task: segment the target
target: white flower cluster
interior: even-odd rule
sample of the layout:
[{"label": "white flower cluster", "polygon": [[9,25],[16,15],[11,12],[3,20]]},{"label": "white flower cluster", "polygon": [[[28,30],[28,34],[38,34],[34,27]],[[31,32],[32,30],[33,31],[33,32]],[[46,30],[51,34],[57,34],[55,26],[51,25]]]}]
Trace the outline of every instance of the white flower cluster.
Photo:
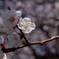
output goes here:
[{"label": "white flower cluster", "polygon": [[14,33],[8,35],[7,37],[12,47],[17,47],[21,44],[21,40],[19,36],[19,35],[14,32]]},{"label": "white flower cluster", "polygon": [[[3,53],[2,54],[1,48],[4,47],[5,44],[9,44],[9,45],[13,47],[17,47],[21,45],[22,44],[21,35],[18,34],[21,34],[19,30],[17,30],[16,25],[25,33],[29,33],[33,30],[35,29],[35,25],[32,21],[31,23],[31,19],[27,17],[26,17],[22,19],[21,16],[22,15],[21,11],[9,10],[8,11],[3,13],[2,16],[3,26],[2,31],[8,34],[6,35],[0,36],[0,50],[1,54],[0,55],[0,59],[7,59],[6,55]],[[4,54],[5,57],[3,57]],[[17,31],[18,31],[18,32],[17,33]],[[7,43],[7,42],[8,42],[9,43]]]}]

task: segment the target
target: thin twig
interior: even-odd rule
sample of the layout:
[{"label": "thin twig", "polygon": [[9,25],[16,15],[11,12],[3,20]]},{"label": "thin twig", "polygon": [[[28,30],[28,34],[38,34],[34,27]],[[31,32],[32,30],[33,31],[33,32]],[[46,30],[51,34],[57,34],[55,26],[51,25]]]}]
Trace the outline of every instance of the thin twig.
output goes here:
[{"label": "thin twig", "polygon": [[21,33],[27,44],[30,44],[30,42],[26,37],[25,35],[20,28],[16,25],[16,26],[19,30]]},{"label": "thin twig", "polygon": [[59,38],[59,36],[53,36],[53,37],[46,40],[41,41],[31,42],[31,45],[39,44],[43,44],[50,41],[54,40]]}]

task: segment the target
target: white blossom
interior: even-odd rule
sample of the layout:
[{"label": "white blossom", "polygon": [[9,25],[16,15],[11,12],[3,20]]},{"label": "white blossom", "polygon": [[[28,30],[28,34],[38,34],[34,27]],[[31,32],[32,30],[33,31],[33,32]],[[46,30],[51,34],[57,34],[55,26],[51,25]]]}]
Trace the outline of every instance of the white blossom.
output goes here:
[{"label": "white blossom", "polygon": [[21,40],[19,35],[14,32],[14,33],[8,35],[7,37],[9,41],[11,46],[13,47],[17,47],[20,46],[21,42],[22,44],[22,40]]},{"label": "white blossom", "polygon": [[7,59],[7,57],[5,53],[3,53],[0,49],[0,59]]},{"label": "white blossom", "polygon": [[4,39],[1,35],[0,38],[0,44],[4,42]]},{"label": "white blossom", "polygon": [[3,13],[2,15],[2,19],[5,26],[6,27],[12,27],[16,26],[16,25],[18,22],[19,17],[21,16],[21,12],[20,11],[10,10],[8,11]]},{"label": "white blossom", "polygon": [[19,19],[22,14],[20,10],[18,10],[17,12],[16,10],[17,16],[18,18],[19,16]]},{"label": "white blossom", "polygon": [[5,25],[2,29],[2,31],[8,34],[12,33],[13,32],[13,28],[11,27],[6,26],[5,28]]},{"label": "white blossom", "polygon": [[20,29],[25,33],[29,33],[33,30],[35,29],[35,23],[31,22],[31,19],[26,17],[22,19],[21,17],[20,20],[19,24],[17,24]]},{"label": "white blossom", "polygon": [[3,59],[7,59],[7,57],[5,53],[3,53],[4,57],[3,55]]},{"label": "white blossom", "polygon": [[0,37],[0,50],[2,48],[1,44],[5,43],[4,42],[4,39],[1,35]]}]

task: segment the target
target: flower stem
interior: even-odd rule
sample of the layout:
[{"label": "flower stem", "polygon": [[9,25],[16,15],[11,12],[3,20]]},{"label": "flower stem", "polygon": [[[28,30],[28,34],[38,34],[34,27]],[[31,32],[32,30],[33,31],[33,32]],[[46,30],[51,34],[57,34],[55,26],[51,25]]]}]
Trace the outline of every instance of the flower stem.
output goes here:
[{"label": "flower stem", "polygon": [[27,44],[28,44],[32,43],[27,39],[25,35],[20,28],[16,25],[16,26],[19,30],[21,33]]}]

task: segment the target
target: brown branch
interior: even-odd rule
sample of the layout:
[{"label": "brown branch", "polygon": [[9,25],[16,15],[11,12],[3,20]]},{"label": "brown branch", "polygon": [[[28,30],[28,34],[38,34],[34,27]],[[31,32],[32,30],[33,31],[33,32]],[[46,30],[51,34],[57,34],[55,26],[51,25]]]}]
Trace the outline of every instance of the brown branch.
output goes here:
[{"label": "brown branch", "polygon": [[14,47],[15,48],[11,48],[5,49],[4,46],[1,50],[5,53],[16,51],[18,49],[26,47],[32,45],[40,44],[40,45],[51,41],[59,38],[59,36],[55,36],[46,40],[40,41],[32,42],[28,44],[21,45],[21,46],[16,48]]},{"label": "brown branch", "polygon": [[39,44],[43,44],[51,41],[59,38],[59,36],[53,36],[53,37],[46,40],[41,41],[31,42],[31,45]]},{"label": "brown branch", "polygon": [[12,52],[17,51],[15,50],[28,46],[24,44],[24,45],[19,46],[21,47],[14,48],[16,47],[11,48],[7,48],[7,49],[4,47],[3,46],[1,50],[4,52],[2,53],[5,53]]}]

